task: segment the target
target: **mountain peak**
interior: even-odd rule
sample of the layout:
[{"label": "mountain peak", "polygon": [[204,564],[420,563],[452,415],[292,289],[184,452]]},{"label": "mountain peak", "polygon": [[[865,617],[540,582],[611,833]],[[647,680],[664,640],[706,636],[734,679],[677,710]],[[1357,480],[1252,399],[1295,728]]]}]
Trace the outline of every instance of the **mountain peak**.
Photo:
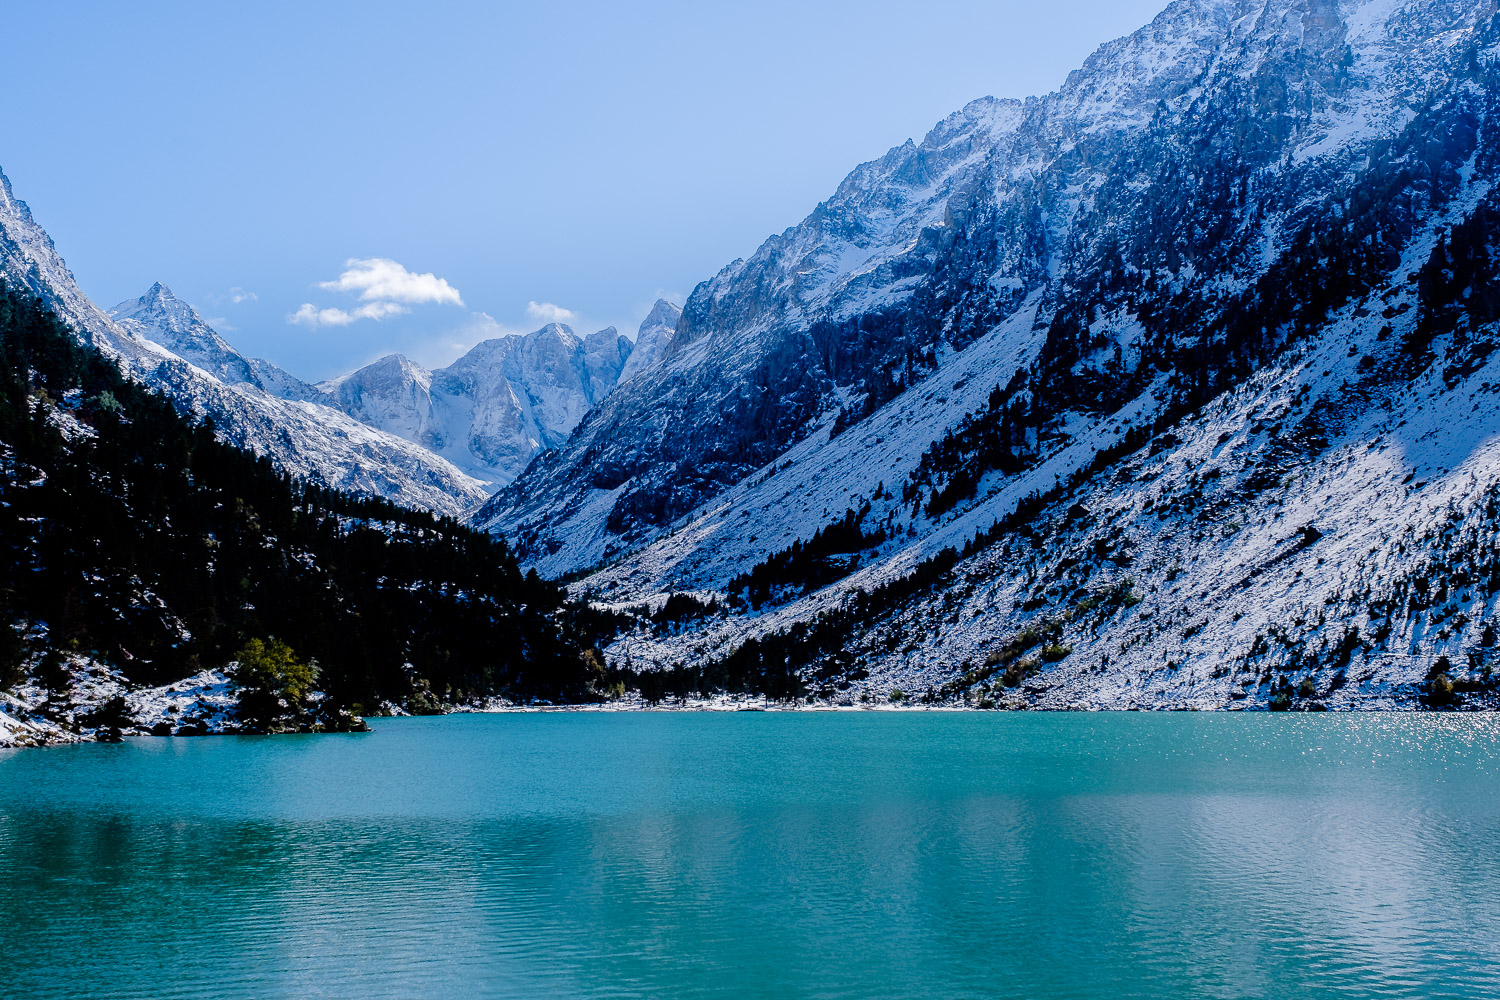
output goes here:
[{"label": "mountain peak", "polygon": [[650,312],[641,324],[640,329],[643,332],[651,328],[665,326],[675,329],[682,312],[681,308],[665,299],[658,299]]},{"label": "mountain peak", "polygon": [[[169,328],[173,333],[181,334],[200,326],[211,335],[212,331],[203,322],[191,305],[178,298],[165,283],[157,281],[139,298],[122,302],[109,311],[109,315],[117,320],[130,319],[151,320],[147,325]],[[203,331],[195,331],[198,337],[204,336]]]},{"label": "mountain peak", "polygon": [[157,280],[140,298],[122,302],[107,313],[128,333],[161,346],[228,383],[247,383],[258,387],[262,385],[253,365],[201,318],[192,306],[178,297],[163,283]]},{"label": "mountain peak", "polygon": [[142,304],[170,311],[191,313],[196,317],[196,310],[177,296],[170,287],[159,281],[155,281],[142,297],[137,301]]},{"label": "mountain peak", "polygon": [[650,312],[641,324],[632,350],[620,377],[622,384],[654,365],[664,357],[673,338],[682,312],[680,307],[664,299],[658,299]]},{"label": "mountain peak", "polygon": [[28,207],[25,202],[16,198],[10,182],[4,172],[0,169],[0,208],[26,222],[31,222],[31,215]]},{"label": "mountain peak", "polygon": [[378,375],[382,376],[427,373],[425,368],[413,362],[402,353],[391,353],[382,356],[360,368],[328,380],[319,385],[327,391],[332,391],[338,386],[352,380],[357,381]]},{"label": "mountain peak", "polygon": [[375,423],[357,411],[358,397],[372,391],[387,393],[393,390],[404,392],[409,385],[420,384],[425,387],[431,380],[431,372],[399,353],[389,353],[358,369],[320,383],[316,388],[339,399],[339,408],[367,423]]}]

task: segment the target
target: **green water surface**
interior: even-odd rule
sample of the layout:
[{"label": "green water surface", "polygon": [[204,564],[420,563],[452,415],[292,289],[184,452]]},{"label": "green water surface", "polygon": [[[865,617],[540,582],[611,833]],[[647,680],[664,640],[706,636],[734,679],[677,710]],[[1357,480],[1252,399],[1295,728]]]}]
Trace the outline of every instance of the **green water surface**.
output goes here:
[{"label": "green water surface", "polygon": [[0,993],[4,998],[599,997],[1500,997],[1500,720],[1492,716],[803,713],[568,713],[377,720],[371,735],[153,740],[0,753]]}]

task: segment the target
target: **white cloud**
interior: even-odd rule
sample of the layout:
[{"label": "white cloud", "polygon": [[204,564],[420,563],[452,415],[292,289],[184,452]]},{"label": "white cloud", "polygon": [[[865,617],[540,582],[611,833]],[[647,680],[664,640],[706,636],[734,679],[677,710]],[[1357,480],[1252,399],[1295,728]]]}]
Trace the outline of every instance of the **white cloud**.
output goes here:
[{"label": "white cloud", "polygon": [[358,319],[369,319],[382,320],[391,316],[405,314],[411,311],[405,306],[391,302],[375,302],[358,307],[352,313]]},{"label": "white cloud", "polygon": [[381,320],[410,312],[407,307],[393,302],[373,302],[348,311],[338,308],[320,308],[311,303],[304,303],[295,313],[288,316],[288,322],[295,325],[302,325],[315,328],[321,326],[346,326],[363,319]]},{"label": "white cloud", "polygon": [[[366,319],[378,321],[410,312],[409,304],[463,305],[460,293],[446,281],[431,273],[418,274],[410,271],[396,261],[383,258],[350,258],[337,279],[318,283],[322,289],[356,295],[363,304],[351,309],[324,307],[305,302],[295,313],[288,316],[289,323],[311,327],[344,326]],[[255,294],[233,289],[252,300]]]},{"label": "white cloud", "polygon": [[386,300],[411,304],[425,303],[463,305],[460,293],[445,280],[431,273],[413,273],[394,260],[382,258],[351,259],[346,262],[346,270],[334,281],[321,282],[318,286],[326,290],[357,294],[362,301]]},{"label": "white cloud", "polygon": [[238,286],[235,286],[224,292],[215,292],[207,295],[206,301],[215,306],[222,306],[226,304],[238,305],[248,302],[258,302],[258,294]]},{"label": "white cloud", "polygon": [[530,301],[526,308],[526,313],[530,318],[547,323],[569,323],[577,320],[577,313],[553,303]]}]

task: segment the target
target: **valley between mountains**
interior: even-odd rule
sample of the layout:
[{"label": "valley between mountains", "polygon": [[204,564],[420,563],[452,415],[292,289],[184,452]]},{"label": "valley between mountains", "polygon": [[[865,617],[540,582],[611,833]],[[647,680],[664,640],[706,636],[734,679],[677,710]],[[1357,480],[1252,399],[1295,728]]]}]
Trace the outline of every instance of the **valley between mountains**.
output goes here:
[{"label": "valley between mountains", "polygon": [[[1500,9],[1490,0],[1178,0],[1139,32],[1103,46],[1054,93],[1021,101],[982,98],[852,174],[804,219],[699,285],[681,307],[660,301],[632,340],[611,329],[583,336],[562,325],[484,343],[435,372],[396,355],[317,386],[236,350],[162,284],[108,312],[89,301],[28,209],[0,182],[0,276],[131,379],[298,483],[434,516],[430,528],[393,513],[366,517],[376,534],[500,538],[515,581],[559,581],[546,646],[560,666],[537,685],[522,666],[487,670],[485,646],[403,648],[376,680],[351,666],[325,683],[328,705],[371,712],[546,703],[680,704],[737,697],[789,704],[1071,709],[1322,709],[1496,708],[1500,697],[1500,109]],[[134,698],[130,727],[161,724],[171,689],[223,693],[227,656],[269,623],[239,619],[185,687],[126,646],[74,641],[68,667],[111,697]],[[80,695],[49,719],[35,665],[59,647],[56,622],[18,597],[18,576],[7,599],[22,666],[0,734],[83,733],[104,695]],[[71,442],[94,433],[91,411],[33,384],[29,405]],[[122,617],[153,588],[128,577],[116,597]]]}]

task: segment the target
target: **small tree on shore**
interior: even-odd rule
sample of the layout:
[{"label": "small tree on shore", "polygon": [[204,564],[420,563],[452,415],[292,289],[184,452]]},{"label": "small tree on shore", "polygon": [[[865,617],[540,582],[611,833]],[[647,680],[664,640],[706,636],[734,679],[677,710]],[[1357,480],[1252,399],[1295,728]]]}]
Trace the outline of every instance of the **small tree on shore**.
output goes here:
[{"label": "small tree on shore", "polygon": [[238,707],[241,721],[254,728],[268,730],[279,728],[286,716],[300,712],[307,697],[312,691],[317,675],[316,665],[299,660],[289,645],[275,638],[266,643],[259,638],[249,640],[236,655],[236,661],[229,676],[238,689]]}]

